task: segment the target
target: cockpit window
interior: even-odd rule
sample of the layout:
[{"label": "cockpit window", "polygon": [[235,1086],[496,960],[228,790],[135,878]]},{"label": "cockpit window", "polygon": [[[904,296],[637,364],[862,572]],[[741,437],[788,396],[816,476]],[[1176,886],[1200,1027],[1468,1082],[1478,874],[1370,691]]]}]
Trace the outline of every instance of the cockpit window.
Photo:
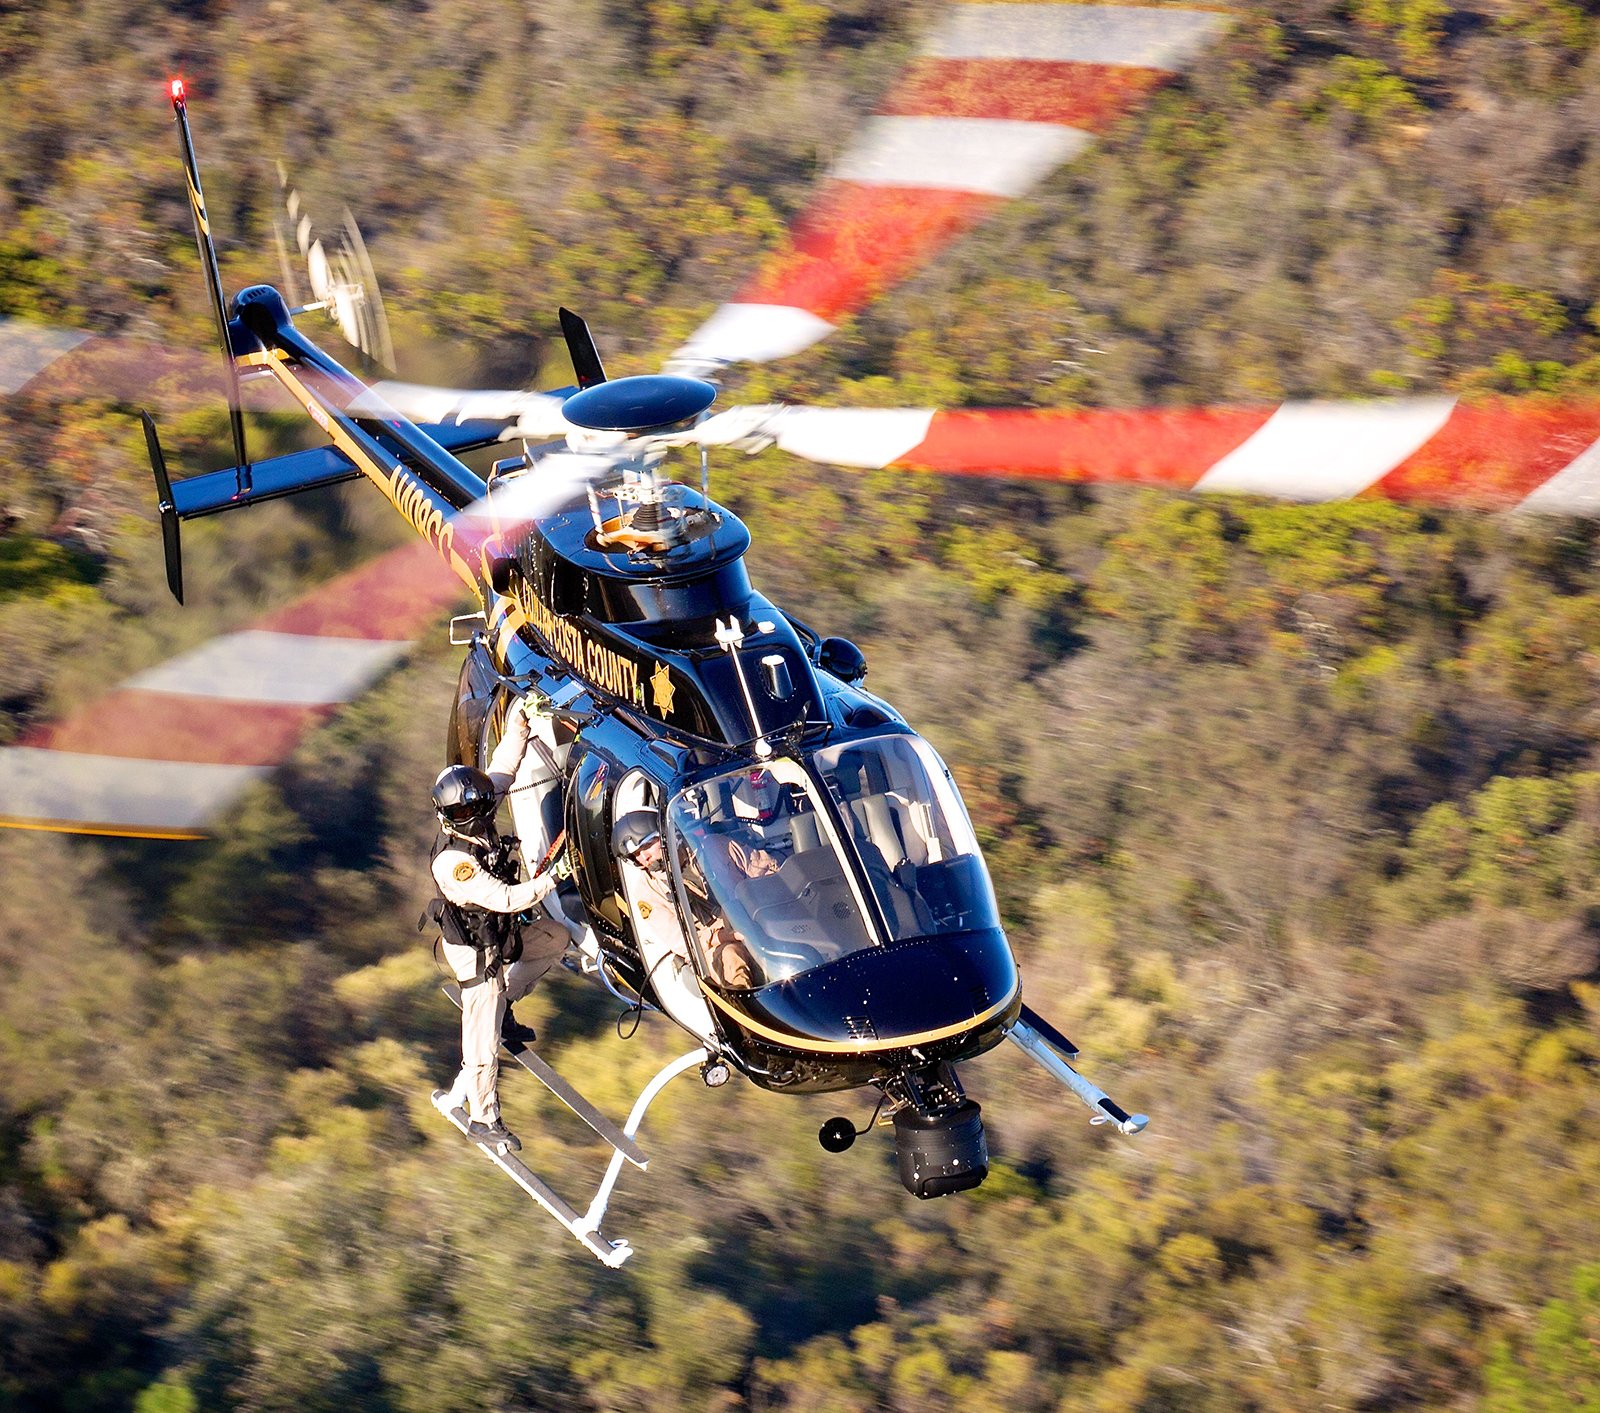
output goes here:
[{"label": "cockpit window", "polygon": [[993,890],[968,816],[944,764],[928,744],[915,736],[896,735],[855,741],[818,751],[814,759],[820,774],[850,830],[854,846],[893,937],[897,939],[999,927],[998,911]]},{"label": "cockpit window", "polygon": [[834,829],[812,783],[799,763],[780,759],[687,788],[671,801],[669,816],[679,883],[704,973],[720,986],[735,990],[753,989],[791,977],[876,943],[860,888],[842,856]]}]

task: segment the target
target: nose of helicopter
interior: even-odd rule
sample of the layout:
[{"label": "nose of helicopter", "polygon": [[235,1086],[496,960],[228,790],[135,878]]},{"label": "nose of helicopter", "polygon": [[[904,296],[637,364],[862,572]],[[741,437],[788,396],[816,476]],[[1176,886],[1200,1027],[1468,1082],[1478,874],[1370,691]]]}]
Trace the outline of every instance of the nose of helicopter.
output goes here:
[{"label": "nose of helicopter", "polygon": [[1018,971],[1004,934],[998,929],[925,938],[862,950],[758,990],[724,997],[740,1022],[765,1039],[808,1049],[845,1054],[934,1046],[941,1057],[978,1053],[1000,1039],[1004,1027],[1015,1018],[1021,1003]]}]

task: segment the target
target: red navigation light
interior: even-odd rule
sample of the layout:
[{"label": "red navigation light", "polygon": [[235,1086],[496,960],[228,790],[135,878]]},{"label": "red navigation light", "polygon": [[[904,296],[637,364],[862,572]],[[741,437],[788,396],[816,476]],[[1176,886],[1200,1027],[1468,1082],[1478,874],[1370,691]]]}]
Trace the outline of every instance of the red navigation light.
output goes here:
[{"label": "red navigation light", "polygon": [[185,89],[183,80],[181,79],[173,79],[170,84],[170,92],[172,100],[176,103],[185,101]]}]

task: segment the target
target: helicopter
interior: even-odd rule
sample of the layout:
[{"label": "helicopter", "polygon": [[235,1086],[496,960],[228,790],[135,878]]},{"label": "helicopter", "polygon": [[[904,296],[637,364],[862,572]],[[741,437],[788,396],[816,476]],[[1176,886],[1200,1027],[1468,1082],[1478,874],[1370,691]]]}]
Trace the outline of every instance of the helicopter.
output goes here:
[{"label": "helicopter", "polygon": [[[975,1188],[989,1172],[980,1106],[966,1096],[955,1067],[1010,1039],[1065,1083],[1103,1121],[1132,1136],[1146,1127],[1071,1067],[1077,1048],[1029,1009],[975,833],[950,769],[896,709],[864,687],[865,659],[849,641],[823,637],[758,593],[745,566],[749,529],[708,494],[705,442],[699,488],[663,475],[668,450],[691,443],[718,390],[708,381],[675,373],[609,380],[584,320],[559,312],[577,383],[558,397],[568,445],[499,460],[485,482],[456,453],[500,442],[509,418],[413,424],[309,339],[275,287],[252,285],[225,302],[180,79],[170,85],[197,240],[228,376],[236,467],[173,481],[150,413],[141,417],[156,486],[169,588],[182,602],[181,522],[364,474],[478,598],[482,610],[452,623],[471,626],[449,732],[449,762],[485,765],[511,709],[545,711],[554,723],[568,873],[554,913],[568,924],[579,965],[633,1010],[657,1009],[696,1042],[646,1086],[621,1132],[536,1056],[513,1044],[511,1052],[613,1146],[612,1162],[590,1209],[581,1216],[509,1152],[478,1145],[606,1265],[621,1265],[633,1248],[601,1234],[601,1220],[624,1159],[644,1165],[634,1138],[648,1104],[671,1077],[696,1067],[711,1088],[738,1073],[772,1093],[809,1094],[871,1088],[894,1135],[901,1182],[924,1200]],[[325,450],[249,461],[237,380],[271,376],[332,440]],[[618,845],[618,829],[644,812],[660,821],[671,884],[654,889]],[[843,1152],[857,1137],[853,1124],[836,1118],[818,1136],[826,1149]],[[441,1109],[465,1133],[464,1111]]]},{"label": "helicopter", "polygon": [[[851,978],[875,959],[913,946],[895,930],[903,923],[900,875],[968,857],[958,849],[959,793],[950,808],[904,719],[861,684],[859,652],[822,638],[734,582],[731,599],[701,597],[697,638],[681,637],[684,620],[641,608],[641,596],[659,606],[706,568],[714,590],[743,563],[730,549],[744,527],[712,501],[704,478],[705,452],[776,445],[791,453],[845,465],[1132,482],[1303,499],[1388,493],[1396,498],[1558,510],[1592,511],[1595,408],[1467,408],[1445,398],[1196,410],[1186,413],[737,408],[709,416],[717,372],[731,362],[775,358],[822,337],[830,325],[886,281],[836,241],[828,282],[814,287],[826,230],[796,240],[796,272],[766,277],[722,309],[669,366],[667,381],[606,380],[593,340],[577,316],[562,316],[578,385],[555,393],[460,393],[391,383],[367,388],[301,335],[277,292],[243,290],[227,316],[184,113],[178,112],[198,236],[229,377],[284,385],[334,445],[251,465],[237,425],[238,467],[170,482],[153,420],[145,428],[161,506],[169,585],[183,595],[179,521],[362,475],[376,482],[483,608],[460,622],[467,657],[452,719],[452,760],[484,760],[514,703],[535,700],[564,724],[576,961],[627,1003],[666,1006],[669,969],[682,984],[687,1014],[697,988],[714,1040],[740,1039],[738,1054],[702,1042],[642,1092],[627,1125],[612,1126],[530,1051],[514,1055],[613,1144],[614,1158],[594,1203],[580,1216],[509,1155],[490,1155],[602,1259],[620,1263],[627,1245],[598,1236],[623,1161],[642,1162],[634,1135],[650,1100],[672,1076],[700,1065],[709,1082],[739,1068],[738,1059],[768,1070],[768,1088],[810,1093],[845,1087],[869,1054],[893,1054],[904,1041],[911,1083],[922,1087],[922,1109],[904,1081],[879,1087],[914,1178],[920,1171],[914,1119],[955,1171],[935,1175],[971,1186],[982,1128],[942,1123],[966,1102],[959,1097],[954,1065],[1003,1039],[1018,1043],[1090,1105],[1094,1120],[1140,1127],[1071,1068],[1074,1047],[1016,999],[982,1024],[971,1011],[960,1033],[911,1043],[920,1032],[895,1029],[889,1050],[860,1033],[881,1023],[864,1000],[851,1010],[842,990],[818,1002],[842,1025],[841,1050],[778,1046],[744,1021],[804,1039],[781,1018],[756,1013],[742,991],[717,984],[714,961],[696,950],[698,910],[741,907],[738,880],[713,868],[719,842],[739,830],[769,831],[782,868],[827,848],[871,943],[784,981],[833,968]],[[902,98],[887,103],[861,150],[840,171],[854,186],[836,203],[902,275],[911,253],[893,220],[904,216],[908,189],[955,191],[914,139],[940,138],[942,159],[985,199],[973,202],[969,220],[1070,153],[1060,137],[1007,151],[1033,165],[1024,173],[950,140],[990,121],[1013,136],[1006,111],[977,119],[915,116]],[[673,892],[688,971],[665,962],[653,976],[633,916],[633,879],[605,839],[605,817],[680,804],[688,856],[674,858]],[[1079,54],[1107,58],[1109,15],[1134,34],[1149,74],[1176,66],[1173,38],[1187,14],[1192,39],[1221,22],[1208,12],[1028,6],[1029,40],[1042,50],[1032,64]],[[961,6],[930,43],[939,63],[997,65],[1018,37],[987,22],[1019,7]],[[358,348],[362,303],[346,274],[325,268],[313,291]],[[559,438],[476,477],[456,456],[505,441]],[[660,459],[674,447],[703,453],[700,493],[663,478]],[[581,814],[571,787],[586,759],[604,803],[597,819]],[[880,742],[874,765],[817,754],[854,741]],[[811,960],[791,915],[780,968]],[[838,1119],[823,1128],[824,1145],[847,1146],[854,1127]],[[1058,123],[1086,125],[1079,113],[1029,112]],[[921,896],[934,927],[955,915]]]}]

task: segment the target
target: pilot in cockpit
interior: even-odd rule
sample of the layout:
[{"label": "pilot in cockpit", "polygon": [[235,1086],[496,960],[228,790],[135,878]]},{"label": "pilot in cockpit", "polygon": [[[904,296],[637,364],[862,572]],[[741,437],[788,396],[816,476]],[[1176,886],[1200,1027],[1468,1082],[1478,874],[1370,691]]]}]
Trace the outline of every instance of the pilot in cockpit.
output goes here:
[{"label": "pilot in cockpit", "polygon": [[758,767],[740,778],[732,791],[731,802],[734,816],[744,827],[726,839],[730,863],[747,878],[760,878],[776,872],[781,866],[780,852],[786,853],[790,844],[790,827],[785,816],[788,812],[788,789],[768,770]]},{"label": "pilot in cockpit", "polygon": [[[713,979],[726,986],[747,990],[758,984],[752,957],[744,941],[712,906],[709,891],[691,869],[684,880],[689,892],[696,937],[710,965]],[[653,895],[653,905],[664,909],[663,919],[677,916],[659,822],[651,811],[637,811],[620,820],[614,832],[614,847],[641,870],[646,885]],[[766,863],[759,865],[768,873],[778,866],[763,854]]]}]

